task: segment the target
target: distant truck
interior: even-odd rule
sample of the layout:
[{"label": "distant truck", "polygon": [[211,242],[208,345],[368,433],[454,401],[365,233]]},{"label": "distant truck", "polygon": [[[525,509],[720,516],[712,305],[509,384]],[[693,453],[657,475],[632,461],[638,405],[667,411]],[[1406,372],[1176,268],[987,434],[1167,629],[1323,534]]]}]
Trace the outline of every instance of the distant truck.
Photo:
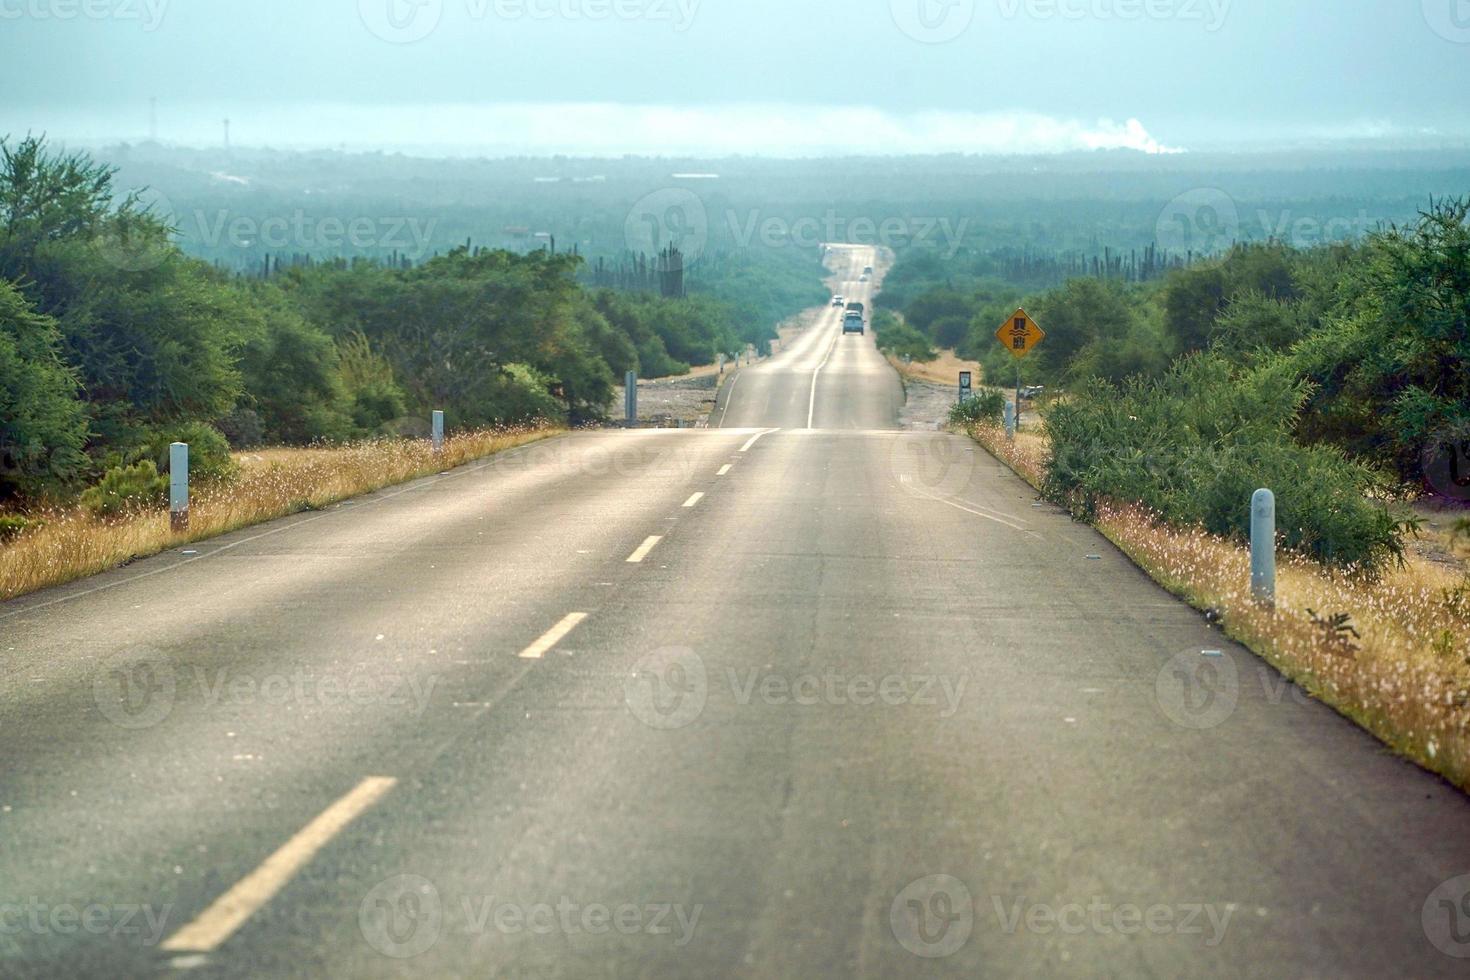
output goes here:
[{"label": "distant truck", "polygon": [[854,301],[846,303],[846,310],[849,312],[855,312],[861,316],[865,315],[865,305],[861,302]]},{"label": "distant truck", "polygon": [[872,276],[874,273],[874,268],[871,266],[866,266],[863,271],[863,276]]},{"label": "distant truck", "polygon": [[844,314],[843,325],[843,334],[854,333],[861,334],[865,334],[865,320],[862,312],[856,311],[850,309]]}]

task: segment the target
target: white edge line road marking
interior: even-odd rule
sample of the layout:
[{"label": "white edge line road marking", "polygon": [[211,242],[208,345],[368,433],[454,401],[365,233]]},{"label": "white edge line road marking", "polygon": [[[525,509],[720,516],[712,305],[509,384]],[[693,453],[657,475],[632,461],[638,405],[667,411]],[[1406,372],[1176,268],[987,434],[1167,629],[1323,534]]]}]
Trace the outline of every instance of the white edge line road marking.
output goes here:
[{"label": "white edge line road marking", "polygon": [[819,375],[830,359],[835,349],[837,341],[841,334],[834,334],[830,345],[822,361],[813,372],[812,382],[809,403],[809,412],[807,426],[808,431],[813,428],[817,386]]},{"label": "white edge line road marking", "polygon": [[722,428],[726,417],[728,413],[728,408],[736,386],[741,378],[738,369],[726,393],[725,403],[720,415],[720,420],[716,428]]},{"label": "white edge line road marking", "polygon": [[366,779],[310,822],[253,871],[221,896],[197,917],[164,942],[161,948],[169,952],[207,953],[213,951],[229,938],[252,916],[267,903],[328,843],[349,824],[393,788],[398,780],[388,777],[372,777]]},{"label": "white edge line road marking", "polygon": [[587,613],[575,612],[569,614],[518,655],[520,659],[540,659],[569,634],[588,617]]},{"label": "white edge line road marking", "polygon": [[[477,461],[466,463],[448,472],[422,477],[343,500],[326,511],[308,516],[288,515],[249,527],[263,527],[267,524],[286,522],[281,525],[215,548],[207,552],[115,581],[67,594],[50,600],[27,604],[22,608],[0,613],[0,621],[123,586],[217,556],[237,547],[337,515],[346,510],[375,505],[424,488],[432,483],[442,482],[473,474],[541,444],[560,437],[551,436],[496,453]],[[165,549],[147,560],[166,558],[173,549]],[[216,543],[221,535],[214,538],[203,538],[193,544]],[[25,603],[34,593],[9,601]],[[239,533],[251,529],[247,527],[229,533]],[[52,588],[67,588],[63,585]]]},{"label": "white edge line road marking", "polygon": [[656,546],[663,540],[663,536],[649,536],[629,557],[626,561],[628,563],[641,563]]},{"label": "white edge line road marking", "polygon": [[913,485],[908,477],[903,477],[902,482],[918,495],[930,500],[942,503],[968,513],[990,520],[1040,539],[1044,538],[1040,533],[1022,525],[1006,519],[931,493],[918,486]]},{"label": "white edge line road marking", "polygon": [[739,453],[747,453],[758,441],[766,435],[781,431],[780,429],[766,429],[754,435],[740,448]]},{"label": "white edge line road marking", "polygon": [[693,508],[702,500],[705,495],[703,492],[696,492],[683,504],[683,508]]},{"label": "white edge line road marking", "polygon": [[723,476],[728,474],[733,467],[733,464],[726,464],[718,471],[717,476]]}]

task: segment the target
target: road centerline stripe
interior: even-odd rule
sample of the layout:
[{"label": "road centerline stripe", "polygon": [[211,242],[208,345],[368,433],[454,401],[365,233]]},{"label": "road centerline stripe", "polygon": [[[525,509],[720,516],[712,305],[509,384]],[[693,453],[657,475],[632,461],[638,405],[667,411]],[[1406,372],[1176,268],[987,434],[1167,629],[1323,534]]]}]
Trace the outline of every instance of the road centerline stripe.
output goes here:
[{"label": "road centerline stripe", "polygon": [[702,492],[695,492],[689,499],[684,502],[683,507],[687,509],[695,507],[706,495]]},{"label": "road centerline stripe", "polygon": [[381,799],[398,781],[390,777],[369,777],[329,807],[304,827],[253,871],[217,899],[197,917],[174,934],[160,947],[167,952],[207,953],[214,951],[275,896],[316,854],[351,822]]},{"label": "road centerline stripe", "polygon": [[760,439],[769,434],[780,431],[779,429],[768,429],[760,431],[754,435],[740,448],[739,453],[747,453]]},{"label": "road centerline stripe", "polygon": [[716,476],[723,476],[728,474],[733,469],[733,464],[726,464],[721,467]]},{"label": "road centerline stripe", "polygon": [[626,561],[628,563],[641,563],[664,538],[661,536],[650,536],[630,555]]},{"label": "road centerline stripe", "polygon": [[518,655],[520,659],[540,659],[567,636],[588,617],[588,613],[574,612],[569,614]]}]

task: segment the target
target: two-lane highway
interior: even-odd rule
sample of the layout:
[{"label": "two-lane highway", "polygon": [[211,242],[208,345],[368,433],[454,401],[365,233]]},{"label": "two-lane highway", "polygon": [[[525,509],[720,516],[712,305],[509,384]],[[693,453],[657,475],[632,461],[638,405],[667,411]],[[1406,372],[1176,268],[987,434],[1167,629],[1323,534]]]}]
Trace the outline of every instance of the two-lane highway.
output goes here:
[{"label": "two-lane highway", "polygon": [[865,304],[870,327],[864,335],[842,333],[843,308],[827,307],[814,327],[800,334],[792,346],[766,362],[742,370],[722,394],[711,424],[719,428],[776,426],[786,429],[838,429],[877,430],[894,428],[904,398],[900,380],[877,349],[871,329],[873,282],[862,282],[863,269],[876,263],[875,249],[837,247],[828,262],[835,271],[830,283],[836,295]]},{"label": "two-lane highway", "polygon": [[[1462,795],[1405,763],[1293,687],[1148,581],[1097,534],[1050,507],[969,440],[897,429],[901,387],[866,335],[843,337],[833,309],[786,352],[728,382],[710,430],[578,433],[334,509],[242,532],[1,607],[0,976],[696,977],[935,976],[1464,976],[1453,929],[1457,878],[1470,872],[1470,807]],[[872,251],[838,252],[837,287],[868,302],[857,275]]]}]

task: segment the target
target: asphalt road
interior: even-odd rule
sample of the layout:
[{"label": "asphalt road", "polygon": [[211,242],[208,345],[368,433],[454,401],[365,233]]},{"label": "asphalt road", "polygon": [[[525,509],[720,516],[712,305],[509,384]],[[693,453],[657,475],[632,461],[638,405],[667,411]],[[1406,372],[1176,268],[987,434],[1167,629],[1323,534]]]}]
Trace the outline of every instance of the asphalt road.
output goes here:
[{"label": "asphalt road", "polygon": [[0,607],[0,975],[261,977],[1466,976],[1469,950],[1470,812],[1465,798],[1311,701],[1157,588],[1090,529],[1070,522],[964,438],[895,430],[899,388],[866,336],[841,338],[830,320],[775,360],[739,373],[709,430],[578,433],[329,510],[252,529]]}]

